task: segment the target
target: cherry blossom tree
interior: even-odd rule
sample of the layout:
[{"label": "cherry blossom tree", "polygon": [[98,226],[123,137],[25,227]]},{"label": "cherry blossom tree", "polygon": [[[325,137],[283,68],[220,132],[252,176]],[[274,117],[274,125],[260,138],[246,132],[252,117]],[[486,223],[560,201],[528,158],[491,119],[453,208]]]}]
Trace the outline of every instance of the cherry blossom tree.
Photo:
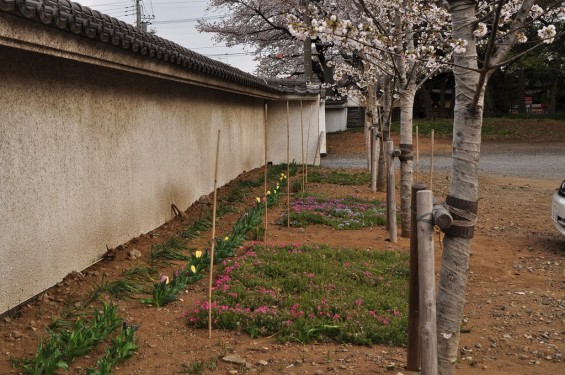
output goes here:
[{"label": "cherry blossom tree", "polygon": [[[362,68],[355,71],[346,66],[342,68],[357,77],[358,86],[362,88],[367,87],[384,76],[392,77],[398,90],[401,111],[400,126],[401,171],[400,194],[401,227],[403,236],[408,237],[410,233],[410,210],[412,175],[412,130],[413,109],[416,92],[426,80],[447,67],[446,63],[450,57],[449,52],[453,47],[449,44],[450,26],[447,10],[431,2],[423,2],[410,0],[396,1],[374,1],[354,0],[338,6],[330,1],[331,8],[322,13],[321,17],[313,18],[309,24],[304,24],[300,17],[291,18],[291,33],[302,39],[308,38],[317,39],[338,45],[352,54],[358,54],[362,59]],[[322,6],[309,8],[311,14]]]},{"label": "cherry blossom tree", "polygon": [[[304,59],[304,43],[293,36],[289,29],[287,20],[288,14],[305,14],[299,12],[304,8],[299,0],[211,0],[207,9],[210,15],[222,14],[212,18],[199,20],[197,29],[202,32],[214,33],[216,42],[225,42],[227,46],[243,45],[249,48],[255,56],[258,66],[257,74],[262,77],[271,78],[304,77],[305,72]],[[327,64],[339,53],[331,43],[323,43],[318,40],[313,40],[312,63],[313,71],[320,82],[331,81],[331,70]],[[219,20],[214,19],[219,16]]]},{"label": "cherry blossom tree", "polygon": [[[438,321],[438,366],[440,374],[452,374],[457,357],[461,322],[465,298],[471,243],[477,216],[478,184],[478,172],[485,87],[494,72],[514,60],[544,44],[551,43],[562,35],[555,25],[564,21],[565,11],[561,1],[543,0],[543,8],[533,0],[447,0],[436,4],[446,5],[445,11],[451,16],[452,33],[448,38],[449,47],[453,53],[451,64],[456,82],[451,183],[446,202],[455,219],[454,226],[447,231],[444,242],[437,303]],[[323,20],[313,20],[311,26],[306,28],[296,20],[291,20],[293,33],[324,35],[336,43],[342,43],[360,51],[365,61],[383,70],[392,69],[401,83],[400,90],[410,90],[411,86],[405,79],[414,75],[421,79],[423,72],[417,73],[411,61],[424,61],[423,56],[437,54],[439,42],[444,42],[447,35],[443,24],[449,18],[438,8],[436,15],[441,15],[439,22],[434,23],[435,18],[433,12],[428,13],[421,9],[420,15],[404,11],[418,9],[424,2],[405,1],[391,5],[392,11],[386,11],[387,1],[354,1],[362,11],[362,16],[355,21],[335,15]],[[419,37],[428,35],[428,30],[421,31],[414,27],[423,18],[434,26],[430,30],[438,31],[437,40],[422,41]],[[530,43],[521,53],[508,57],[512,47],[518,43]],[[525,31],[529,27],[537,27],[537,40],[529,42]],[[401,129],[401,143],[409,137],[402,134],[407,129]],[[405,118],[412,116],[403,112]]]},{"label": "cherry blossom tree", "polygon": [[[494,71],[510,62],[507,57],[512,47],[518,43],[527,43],[525,28],[532,25],[538,26],[538,40],[531,43],[530,47],[524,50],[523,55],[545,43],[551,43],[559,36],[553,22],[562,22],[565,15],[561,1],[545,1],[545,9],[535,4],[535,0],[486,1],[464,0],[447,0],[452,17],[453,39],[457,45],[453,58],[453,71],[456,81],[451,182],[447,203],[457,221],[455,226],[447,232],[443,242],[443,252],[437,300],[438,364],[440,374],[452,374],[457,357],[460,331],[464,305],[472,237],[476,220],[478,193],[478,172],[485,87]],[[482,49],[482,61],[478,57],[478,49]],[[520,54],[511,58],[520,58]]]}]

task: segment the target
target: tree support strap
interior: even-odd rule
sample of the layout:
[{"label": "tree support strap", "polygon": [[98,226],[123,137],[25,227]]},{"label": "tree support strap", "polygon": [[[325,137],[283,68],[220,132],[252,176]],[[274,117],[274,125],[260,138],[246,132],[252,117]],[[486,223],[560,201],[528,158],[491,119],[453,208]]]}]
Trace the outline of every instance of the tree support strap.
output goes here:
[{"label": "tree support strap", "polygon": [[448,195],[446,199],[445,205],[453,217],[453,224],[443,232],[448,236],[467,238],[473,238],[474,234],[474,230],[477,222],[477,216],[478,202],[473,202],[453,197]]},{"label": "tree support strap", "polygon": [[413,160],[412,144],[400,144],[399,146],[400,150],[400,154],[399,159],[402,162],[406,161]]}]

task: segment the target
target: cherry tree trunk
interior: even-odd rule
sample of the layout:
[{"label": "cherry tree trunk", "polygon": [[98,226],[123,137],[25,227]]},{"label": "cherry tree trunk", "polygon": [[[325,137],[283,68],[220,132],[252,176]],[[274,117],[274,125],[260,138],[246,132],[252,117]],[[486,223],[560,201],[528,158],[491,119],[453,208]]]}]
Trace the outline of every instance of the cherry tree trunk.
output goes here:
[{"label": "cherry tree trunk", "polygon": [[415,84],[410,83],[400,91],[400,104],[401,108],[400,129],[400,147],[401,153],[400,158],[400,203],[401,225],[401,237],[410,237],[411,227],[410,209],[411,203],[411,189],[413,177],[412,136],[413,114],[414,101],[417,88]]},{"label": "cherry tree trunk", "polygon": [[[468,220],[476,213],[478,193],[478,170],[480,153],[484,92],[482,88],[477,104],[473,106],[473,100],[479,83],[479,73],[469,69],[477,69],[476,47],[473,34],[476,1],[472,0],[450,0],[449,4],[452,15],[453,31],[453,38],[466,40],[468,44],[465,52],[454,54],[454,61],[456,65],[453,70],[456,83],[454,117],[452,166],[450,191],[446,203],[467,212],[463,221]],[[467,228],[460,225],[447,230],[443,243],[443,252],[437,301],[438,362],[439,374],[444,375],[453,374],[457,357],[468,272],[472,237],[474,227]]]}]

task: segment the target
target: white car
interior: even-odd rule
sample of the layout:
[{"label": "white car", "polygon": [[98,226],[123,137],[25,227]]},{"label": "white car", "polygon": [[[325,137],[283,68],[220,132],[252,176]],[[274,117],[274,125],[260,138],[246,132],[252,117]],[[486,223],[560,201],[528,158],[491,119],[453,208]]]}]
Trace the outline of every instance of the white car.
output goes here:
[{"label": "white car", "polygon": [[553,197],[552,208],[552,218],[557,229],[561,234],[565,235],[565,181],[563,181],[558,190],[554,193]]}]

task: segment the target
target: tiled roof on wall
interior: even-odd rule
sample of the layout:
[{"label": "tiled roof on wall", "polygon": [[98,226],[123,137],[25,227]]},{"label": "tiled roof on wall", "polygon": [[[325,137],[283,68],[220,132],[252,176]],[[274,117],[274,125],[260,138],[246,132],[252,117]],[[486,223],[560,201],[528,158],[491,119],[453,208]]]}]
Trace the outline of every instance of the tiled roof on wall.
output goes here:
[{"label": "tiled roof on wall", "polygon": [[0,0],[0,11],[45,24],[45,25],[98,41],[142,55],[185,67],[190,70],[203,73],[220,79],[249,87],[275,92],[281,92],[276,88],[268,84],[264,80],[223,63],[194,52],[175,43],[142,30],[124,22],[74,2],[63,0]]}]

